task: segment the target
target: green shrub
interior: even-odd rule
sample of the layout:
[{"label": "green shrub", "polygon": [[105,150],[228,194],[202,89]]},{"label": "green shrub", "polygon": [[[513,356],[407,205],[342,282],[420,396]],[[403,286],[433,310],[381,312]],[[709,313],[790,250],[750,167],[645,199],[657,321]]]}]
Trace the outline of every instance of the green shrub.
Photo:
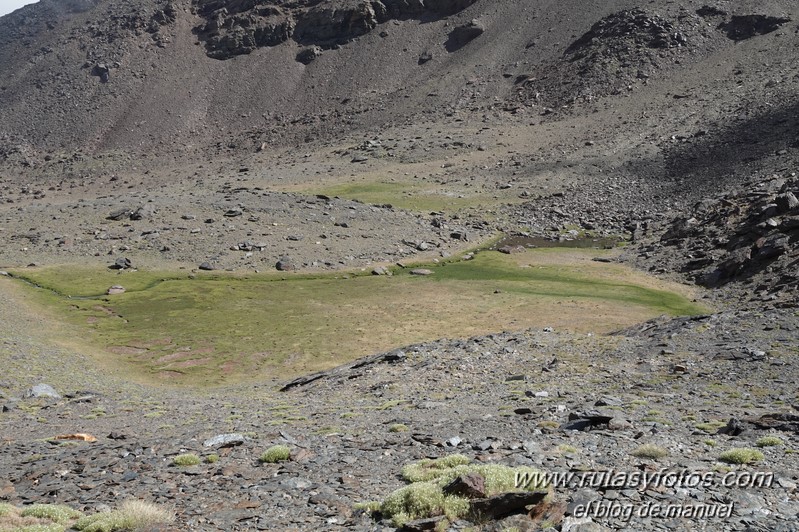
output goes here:
[{"label": "green shrub", "polygon": [[437,459],[424,459],[417,462],[404,466],[402,470],[402,477],[409,482],[421,482],[431,480],[440,476],[449,470],[457,466],[470,463],[470,459],[462,454],[453,454]]},{"label": "green shrub", "polygon": [[378,501],[368,501],[363,503],[357,503],[353,506],[357,510],[363,510],[371,514],[379,512],[382,504]]},{"label": "green shrub", "polygon": [[389,432],[395,433],[402,432],[406,432],[410,429],[405,425],[403,424],[394,424],[389,427]]},{"label": "green shrub", "polygon": [[784,445],[783,440],[778,437],[774,436],[764,436],[757,440],[756,445],[759,447],[780,446]]},{"label": "green shrub", "polygon": [[219,461],[219,457],[217,454],[213,454],[208,456],[205,459],[206,463],[213,464]]},{"label": "green shrub", "polygon": [[284,445],[275,445],[266,450],[260,457],[259,461],[263,463],[277,463],[277,462],[289,460],[291,452],[289,447]]},{"label": "green shrub", "polygon": [[12,515],[18,515],[19,511],[16,507],[10,504],[6,503],[0,503],[0,517]]},{"label": "green shrub", "polygon": [[61,524],[66,524],[73,520],[83,517],[83,513],[64,505],[44,504],[35,504],[30,506],[23,508],[20,514],[21,517],[32,517],[49,520]]},{"label": "green shrub", "polygon": [[711,422],[700,423],[695,425],[697,429],[701,430],[708,433],[716,433],[720,428],[724,427],[728,423],[721,421],[709,421]]},{"label": "green shrub", "polygon": [[174,517],[172,513],[154,504],[138,500],[128,500],[123,503],[118,510],[103,512],[81,518],[73,525],[74,529],[85,532],[117,532],[143,530],[149,529],[161,524],[165,524],[173,521]]},{"label": "green shrub", "polygon": [[48,524],[41,524],[25,525],[12,528],[13,532],[64,532],[66,525],[62,524],[54,523]]},{"label": "green shrub", "polygon": [[733,448],[721,454],[719,458],[721,461],[733,464],[748,464],[765,459],[763,453],[757,450],[749,448]]},{"label": "green shrub", "polygon": [[399,489],[395,491],[387,497],[381,506],[381,513],[386,516],[391,517],[396,525],[400,526],[407,521],[431,516],[444,515],[451,519],[467,514],[469,510],[469,499],[452,495],[445,495],[438,484],[434,482],[417,482]]},{"label": "green shrub", "polygon": [[173,464],[180,467],[192,466],[200,464],[201,460],[197,454],[191,453],[187,453],[173,457]]},{"label": "green shrub", "polygon": [[644,444],[632,451],[632,455],[640,458],[659,459],[669,455],[669,451],[659,446],[652,444]]},{"label": "green shrub", "polygon": [[[379,513],[391,519],[397,527],[410,520],[443,515],[452,520],[466,516],[470,511],[470,501],[466,497],[445,494],[442,488],[459,476],[470,474],[480,475],[484,480],[484,488],[488,496],[509,492],[549,490],[537,470],[527,467],[512,467],[496,464],[471,464],[468,458],[458,453],[434,460],[428,459],[404,466],[402,476],[412,483],[391,493],[379,506]],[[519,478],[530,480],[541,478],[539,482],[526,482],[526,486],[518,487]],[[363,508],[375,512],[375,506],[371,504]]]}]

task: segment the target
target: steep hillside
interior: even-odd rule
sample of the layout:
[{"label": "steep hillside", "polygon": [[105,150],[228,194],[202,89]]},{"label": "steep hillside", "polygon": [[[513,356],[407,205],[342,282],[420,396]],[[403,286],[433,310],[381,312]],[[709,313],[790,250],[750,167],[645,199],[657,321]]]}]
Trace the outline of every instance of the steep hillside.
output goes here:
[{"label": "steep hillside", "polygon": [[[81,1],[61,2],[45,0],[0,19],[0,70],[3,76],[0,118],[5,156],[19,147],[36,163],[47,153],[119,150],[146,153],[190,152],[220,143],[251,151],[263,142],[274,145],[414,119],[443,117],[453,112],[483,113],[498,109],[535,106],[534,114],[555,112],[581,101],[593,105],[609,94],[622,102],[629,91],[660,83],[702,59],[746,63],[759,48],[749,42],[773,38],[775,33],[795,45],[795,5],[791,2],[739,2],[710,9],[698,2],[642,6],[627,0],[590,4],[582,2],[461,1],[413,2],[389,1],[226,2],[193,0]],[[701,71],[688,81],[700,83]]]}]

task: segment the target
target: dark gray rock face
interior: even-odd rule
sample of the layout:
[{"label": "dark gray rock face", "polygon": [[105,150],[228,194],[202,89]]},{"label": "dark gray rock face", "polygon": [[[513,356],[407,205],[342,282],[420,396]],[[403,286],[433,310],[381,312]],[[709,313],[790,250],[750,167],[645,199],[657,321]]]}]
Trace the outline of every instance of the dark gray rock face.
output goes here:
[{"label": "dark gray rock face", "polygon": [[470,23],[458,26],[451,31],[445,46],[449,52],[453,52],[461,48],[484,33],[485,29],[479,22],[473,20]]},{"label": "dark gray rock face", "polygon": [[742,41],[754,37],[758,35],[762,35],[776,31],[782,25],[790,22],[790,18],[761,15],[740,15],[732,16],[730,21],[720,25],[720,28],[724,30],[729,38],[736,41]]},{"label": "dark gray rock face", "polygon": [[[353,0],[303,0],[292,2],[281,0],[257,0],[239,1],[211,0],[194,0],[193,8],[206,21],[195,28],[195,32],[205,44],[207,56],[218,59],[227,59],[252,52],[258,48],[275,46],[291,39],[305,45],[329,48],[342,44],[371,31],[378,25],[394,19],[405,18],[432,19],[457,13],[472,4],[476,0],[374,0],[366,2],[357,2]],[[302,53],[297,60],[308,65],[314,58]]]},{"label": "dark gray rock face", "polygon": [[302,51],[297,54],[297,61],[306,65],[307,65],[314,61],[318,57],[322,54],[322,49],[318,46],[312,46],[302,50]]}]

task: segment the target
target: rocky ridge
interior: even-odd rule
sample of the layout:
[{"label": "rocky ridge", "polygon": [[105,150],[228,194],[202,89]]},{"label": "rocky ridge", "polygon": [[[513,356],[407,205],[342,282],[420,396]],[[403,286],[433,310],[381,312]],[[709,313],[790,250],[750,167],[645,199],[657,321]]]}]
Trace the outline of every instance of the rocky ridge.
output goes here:
[{"label": "rocky ridge", "polygon": [[194,0],[194,9],[208,21],[194,29],[204,41],[208,56],[217,59],[229,59],[238,55],[247,54],[260,47],[275,46],[291,39],[306,46],[326,48],[336,47],[373,30],[379,25],[394,19],[407,18],[418,18],[428,20],[434,17],[443,17],[457,13],[472,4],[476,0],[393,0],[362,2],[339,0],[335,2],[322,2],[315,0],[300,2],[246,2],[232,3],[216,0]]}]

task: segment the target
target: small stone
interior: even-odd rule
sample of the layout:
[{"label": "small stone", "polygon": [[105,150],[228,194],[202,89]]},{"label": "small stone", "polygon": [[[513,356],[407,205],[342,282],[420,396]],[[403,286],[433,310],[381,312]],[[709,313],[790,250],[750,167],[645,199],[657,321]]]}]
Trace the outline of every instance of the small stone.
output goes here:
[{"label": "small stone", "polygon": [[410,271],[411,276],[412,275],[421,276],[428,276],[433,274],[433,271],[428,269],[418,268]]},{"label": "small stone", "polygon": [[471,499],[485,498],[487,494],[485,490],[485,479],[480,475],[476,473],[471,473],[459,476],[442,488],[445,494],[462,496]]},{"label": "small stone", "polygon": [[597,407],[608,406],[621,406],[623,403],[622,399],[614,396],[603,396],[593,404]]},{"label": "small stone", "polygon": [[515,512],[528,506],[535,505],[544,500],[550,494],[546,491],[538,492],[510,492],[504,493],[488,498],[478,499],[471,502],[471,508],[472,512],[484,519],[495,519]]},{"label": "small stone", "polygon": [[323,51],[321,47],[317,46],[313,46],[306,48],[299,52],[296,57],[296,61],[297,61],[305,65],[309,65],[312,62],[318,57],[322,55]]},{"label": "small stone", "polygon": [[280,485],[286,488],[300,490],[308,489],[314,485],[310,480],[298,477],[290,478],[280,481]]},{"label": "small stone", "polygon": [[580,518],[570,517],[566,517],[563,521],[561,527],[561,532],[604,532],[611,530],[595,522],[589,517]]},{"label": "small stone", "polygon": [[113,285],[107,289],[107,295],[116,295],[120,294],[125,293],[126,289],[123,286],[119,285]]},{"label": "small stone", "polygon": [[130,216],[132,212],[129,208],[121,208],[116,210],[115,210],[108,214],[106,218],[110,220],[119,221],[125,218]]},{"label": "small stone", "polygon": [[198,267],[198,269],[205,271],[212,271],[215,269],[213,265],[208,262],[202,262]]},{"label": "small stone", "polygon": [[775,202],[780,213],[784,213],[799,208],[799,201],[793,193],[789,191],[776,197]]},{"label": "small stone", "polygon": [[152,205],[148,204],[138,208],[130,214],[130,220],[136,221],[143,220],[151,218],[155,211]]},{"label": "small stone", "polygon": [[446,444],[453,447],[456,447],[461,444],[463,440],[460,437],[456,436],[451,438],[446,441]]},{"label": "small stone", "polygon": [[419,519],[406,522],[398,530],[401,532],[421,532],[437,530],[440,523],[444,521],[447,518],[443,515],[430,518]]},{"label": "small stone", "polygon": [[229,447],[241,445],[246,441],[246,437],[242,434],[236,433],[231,433],[227,434],[221,434],[206,440],[203,442],[203,446],[208,447]]},{"label": "small stone", "polygon": [[121,270],[128,269],[132,268],[132,262],[127,258],[120,258],[115,260],[114,264],[109,267],[112,269],[116,269]]},{"label": "small stone", "polygon": [[632,424],[626,420],[621,418],[613,417],[608,423],[608,430],[626,430],[632,428]]},{"label": "small stone", "polygon": [[718,434],[725,434],[731,436],[738,436],[746,430],[742,423],[738,419],[733,417],[728,421],[727,425],[723,427],[718,430]]},{"label": "small stone", "polygon": [[513,254],[522,253],[526,251],[525,247],[520,245],[514,246],[507,245],[501,247],[496,251],[506,254]]},{"label": "small stone", "polygon": [[296,265],[293,262],[289,257],[285,256],[280,258],[274,267],[279,271],[293,271],[297,269]]},{"label": "small stone", "polygon": [[26,391],[23,397],[27,399],[30,398],[45,398],[60,399],[61,397],[52,386],[45,384],[41,383],[34,386]]}]

